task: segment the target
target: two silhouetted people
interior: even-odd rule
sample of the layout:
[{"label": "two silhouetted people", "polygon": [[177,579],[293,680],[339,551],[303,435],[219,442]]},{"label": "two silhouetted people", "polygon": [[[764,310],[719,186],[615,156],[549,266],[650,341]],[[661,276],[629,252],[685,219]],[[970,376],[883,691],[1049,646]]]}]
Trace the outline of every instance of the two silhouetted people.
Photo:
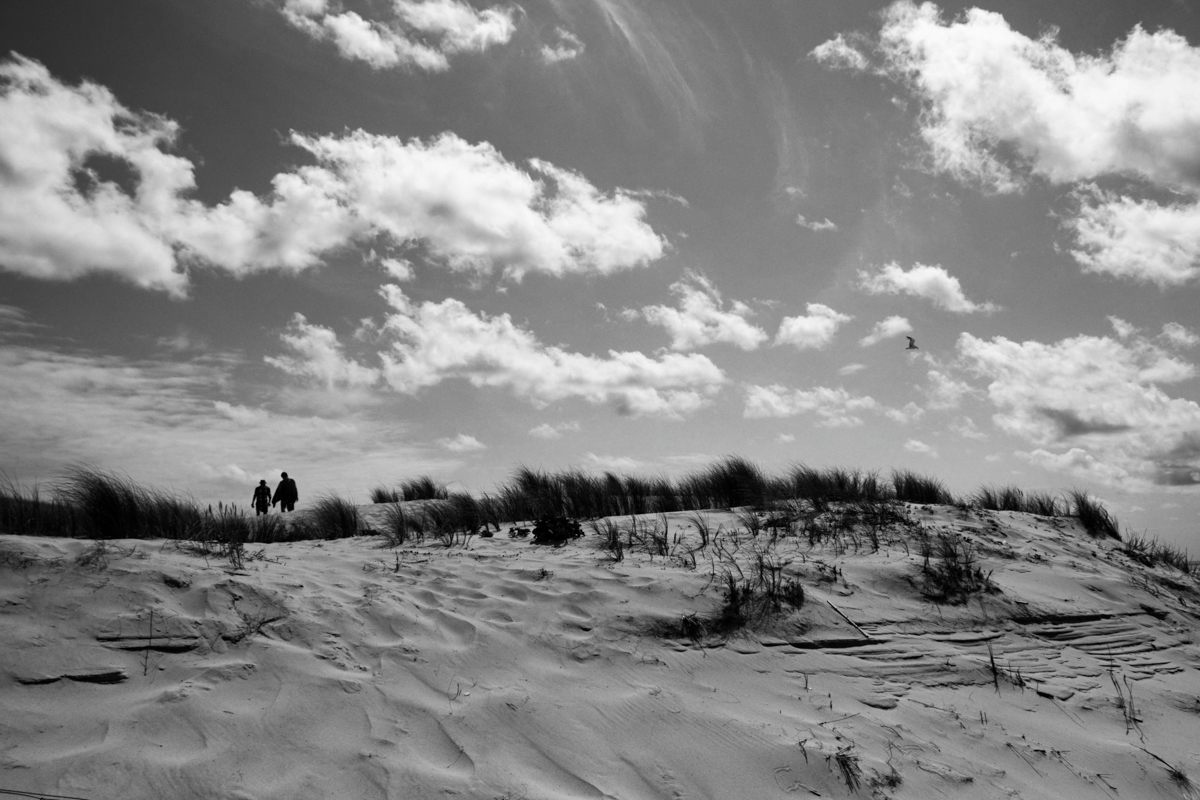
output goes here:
[{"label": "two silhouetted people", "polygon": [[271,505],[271,491],[265,480],[260,480],[260,484],[255,488],[252,500],[252,504],[256,511],[256,516],[267,514]]},{"label": "two silhouetted people", "polygon": [[283,513],[294,510],[294,505],[298,500],[298,493],[296,482],[288,477],[287,472],[282,472],[281,477],[282,479],[276,489],[272,501],[272,505],[280,504],[281,513]]}]

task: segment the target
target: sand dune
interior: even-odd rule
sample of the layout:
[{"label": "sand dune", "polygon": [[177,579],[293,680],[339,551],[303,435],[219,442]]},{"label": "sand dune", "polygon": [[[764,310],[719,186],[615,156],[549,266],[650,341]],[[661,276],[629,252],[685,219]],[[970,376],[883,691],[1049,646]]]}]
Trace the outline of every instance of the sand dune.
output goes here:
[{"label": "sand dune", "polygon": [[[1200,584],[1177,570],[1131,562],[1111,540],[1092,539],[1071,520],[933,506],[907,506],[904,531],[884,532],[877,552],[862,535],[810,546],[804,537],[781,537],[769,552],[806,588],[806,602],[757,628],[695,640],[666,636],[689,613],[702,620],[721,606],[724,569],[751,569],[757,543],[731,511],[706,514],[712,529],[722,531],[725,556],[700,543],[691,515],[667,515],[675,557],[631,550],[616,564],[591,535],[558,549],[500,535],[452,548],[426,542],[387,549],[377,537],[255,546],[243,571],[159,541],[116,541],[106,550],[84,540],[0,537],[0,789],[91,798],[545,798],[978,797],[1195,797],[1183,774],[1200,775]],[[955,535],[974,546],[994,588],[957,603],[935,603],[924,594],[912,532]],[[364,507],[368,523],[381,508]]]}]

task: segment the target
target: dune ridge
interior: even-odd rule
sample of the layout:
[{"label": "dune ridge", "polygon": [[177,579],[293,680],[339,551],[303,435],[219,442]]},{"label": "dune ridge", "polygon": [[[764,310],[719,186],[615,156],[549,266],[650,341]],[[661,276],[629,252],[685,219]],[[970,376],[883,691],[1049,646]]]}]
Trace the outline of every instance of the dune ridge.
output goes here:
[{"label": "dune ridge", "polygon": [[[610,518],[624,542],[618,562],[600,524],[561,548],[534,545],[526,538],[463,536],[452,546],[415,539],[393,548],[380,536],[248,546],[241,569],[163,540],[90,541],[19,536],[0,537],[0,635],[5,655],[0,682],[0,789],[89,798],[492,798],[977,797],[1193,797],[1198,756],[1200,586],[1192,574],[1131,558],[1116,540],[1088,535],[1074,519],[897,502],[896,518],[872,531],[860,517],[837,526],[812,510],[782,527],[747,509]],[[764,561],[803,586],[804,599],[731,631],[682,623],[717,619],[728,602],[726,574],[748,579]],[[937,579],[942,541],[966,555],[978,585],[948,596]],[[389,503],[358,507],[366,528],[383,529]]]}]

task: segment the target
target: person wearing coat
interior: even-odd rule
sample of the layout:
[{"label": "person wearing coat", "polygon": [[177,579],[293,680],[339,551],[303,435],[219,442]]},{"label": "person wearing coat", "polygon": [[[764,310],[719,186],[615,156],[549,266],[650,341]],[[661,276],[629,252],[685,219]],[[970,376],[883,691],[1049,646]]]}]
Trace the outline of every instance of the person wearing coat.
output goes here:
[{"label": "person wearing coat", "polygon": [[280,504],[282,513],[294,510],[294,505],[298,500],[298,492],[296,483],[293,479],[289,478],[287,472],[282,472],[281,477],[282,479],[277,487],[272,500],[272,505]]}]

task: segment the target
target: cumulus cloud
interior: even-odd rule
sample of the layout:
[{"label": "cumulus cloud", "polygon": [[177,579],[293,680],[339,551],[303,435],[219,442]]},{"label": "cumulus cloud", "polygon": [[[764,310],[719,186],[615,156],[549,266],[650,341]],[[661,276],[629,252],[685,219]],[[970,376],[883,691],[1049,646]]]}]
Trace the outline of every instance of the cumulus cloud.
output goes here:
[{"label": "cumulus cloud", "polygon": [[859,363],[851,363],[839,368],[838,373],[843,376],[851,375],[866,369],[866,365]]},{"label": "cumulus cloud", "polygon": [[548,440],[561,438],[564,432],[577,432],[581,430],[580,424],[576,421],[556,423],[544,423],[533,428],[529,431],[529,435],[534,437]]},{"label": "cumulus cloud", "polygon": [[1200,343],[1200,337],[1194,332],[1183,326],[1178,323],[1168,322],[1163,325],[1162,332],[1159,337],[1164,340],[1169,344],[1176,347],[1189,348],[1194,347]]},{"label": "cumulus cloud", "polygon": [[455,437],[444,437],[437,440],[436,444],[442,448],[456,453],[477,452],[488,448],[487,446],[474,437],[459,432]]},{"label": "cumulus cloud", "polygon": [[916,264],[907,272],[894,262],[883,266],[875,275],[860,270],[858,274],[861,287],[872,294],[908,294],[929,300],[938,306],[954,313],[994,312],[999,308],[991,303],[975,303],[967,298],[958,279],[941,266]]},{"label": "cumulus cloud", "polygon": [[383,325],[383,332],[395,340],[382,354],[384,380],[393,390],[411,394],[449,379],[465,379],[473,385],[504,388],[540,407],[568,398],[581,398],[593,403],[613,402],[623,414],[679,417],[705,406],[727,378],[708,358],[697,354],[667,354],[653,359],[639,352],[609,352],[607,357],[580,354],[540,343],[533,334],[515,325],[507,314],[492,316],[474,313],[458,300],[414,304],[397,286],[386,286],[383,293],[394,310]]},{"label": "cumulus cloud", "polygon": [[511,10],[495,7],[479,10],[460,0],[390,0],[395,17],[388,20],[367,19],[352,11],[331,14],[327,0],[284,0],[280,6],[284,18],[296,28],[314,38],[332,41],[343,58],[364,62],[375,69],[403,67],[437,72],[449,69],[449,57],[464,52],[482,52],[493,46],[508,43],[517,28]]},{"label": "cumulus cloud", "polygon": [[648,466],[642,461],[626,456],[599,455],[588,451],[584,457],[588,464],[592,469],[606,472],[631,473],[642,471]]},{"label": "cumulus cloud", "polygon": [[1078,213],[1064,222],[1074,235],[1076,247],[1070,252],[1086,271],[1153,282],[1163,288],[1185,284],[1200,275],[1200,201],[1164,205],[1152,200],[1139,200],[1087,187],[1074,192],[1079,204]]},{"label": "cumulus cloud", "polygon": [[958,407],[964,397],[976,393],[976,390],[964,381],[955,378],[940,369],[934,368],[927,372],[928,384],[924,390],[927,400],[927,407],[932,410],[944,410]]},{"label": "cumulus cloud", "polygon": [[804,215],[798,215],[796,221],[799,226],[804,227],[815,232],[827,231],[836,231],[839,227],[827,218],[821,221],[811,220],[807,220]]},{"label": "cumulus cloud", "polygon": [[334,332],[328,328],[308,323],[303,314],[295,313],[287,331],[281,334],[281,339],[297,355],[293,356],[265,357],[266,362],[290,374],[315,379],[329,388],[337,386],[360,387],[372,386],[378,382],[382,372],[377,368],[367,367],[347,357]]},{"label": "cumulus cloud", "polygon": [[892,338],[912,332],[913,328],[909,321],[905,317],[893,315],[875,324],[871,333],[859,342],[862,347],[872,346],[883,340]]},{"label": "cumulus cloud", "polygon": [[1093,477],[1135,489],[1155,484],[1172,485],[1200,482],[1187,476],[1200,475],[1200,443],[1194,431],[1200,430],[1200,403],[1170,396],[1161,387],[1193,378],[1196,368],[1137,334],[1120,340],[1107,337],[1077,336],[1050,345],[1034,341],[1014,342],[1002,337],[984,341],[964,332],[958,342],[959,354],[969,369],[988,380],[987,395],[997,411],[992,420],[1003,430],[1039,447],[1034,453],[1039,464],[1053,464],[1085,477]]},{"label": "cumulus cloud", "polygon": [[544,62],[550,64],[574,59],[581,55],[585,49],[584,43],[570,31],[560,26],[556,26],[554,33],[554,42],[543,44],[541,48],[541,55]]},{"label": "cumulus cloud", "polygon": [[799,349],[821,349],[830,344],[838,328],[853,317],[837,312],[824,304],[808,303],[806,307],[807,316],[785,317],[781,322],[773,344],[777,346],[785,344],[789,344]]},{"label": "cumulus cloud", "polygon": [[910,452],[937,458],[938,454],[935,448],[918,440],[910,439],[904,443],[904,448]]},{"label": "cumulus cloud", "polygon": [[[603,193],[578,174],[537,159],[520,169],[487,143],[471,144],[450,133],[423,142],[354,131],[339,136],[290,135],[290,143],[307,151],[317,163],[276,175],[266,197],[235,189],[226,202],[211,207],[191,198],[195,186],[193,162],[168,152],[178,138],[179,126],[166,118],[125,108],[107,89],[87,82],[73,88],[58,81],[39,63],[17,56],[0,63],[0,162],[7,165],[0,173],[0,267],[36,278],[69,280],[94,271],[118,275],[140,286],[185,294],[190,266],[201,262],[240,275],[267,269],[297,271],[319,264],[324,253],[381,236],[396,244],[422,243],[433,260],[455,269],[483,272],[499,269],[515,280],[527,273],[609,272],[644,265],[662,256],[666,244],[644,221],[645,207],[637,192]],[[411,270],[393,258],[383,265],[400,278]]]},{"label": "cumulus cloud", "polygon": [[780,385],[746,385],[745,390],[745,405],[743,414],[744,418],[785,418],[814,412],[820,419],[819,424],[825,427],[852,427],[862,425],[864,420],[858,415],[865,411],[878,411],[882,406],[870,396],[854,396],[842,388],[817,387],[810,390],[790,390]]},{"label": "cumulus cloud", "polygon": [[[840,37],[817,47],[812,56],[829,65],[876,72],[905,85],[923,104],[919,128],[935,169],[997,192],[1021,191],[1032,178],[1081,187],[1079,214],[1064,223],[1077,240],[1073,254],[1085,269],[1174,286],[1197,277],[1200,242],[1195,223],[1200,197],[1200,109],[1193,99],[1200,80],[1200,50],[1172,31],[1135,28],[1107,52],[1076,55],[1060,45],[1052,31],[1034,40],[1012,29],[1001,15],[974,7],[948,22],[933,3],[916,4],[903,0],[888,7],[877,41],[855,48]],[[1174,205],[1098,192],[1086,183],[1104,176],[1121,176],[1147,187],[1183,193],[1187,201]]]},{"label": "cumulus cloud", "polygon": [[676,309],[661,305],[643,307],[641,314],[648,322],[663,327],[671,337],[671,349],[679,351],[692,350],[707,345],[720,342],[732,344],[744,350],[754,350],[769,337],[765,331],[746,320],[753,313],[749,306],[739,301],[733,301],[726,311],[721,295],[710,280],[689,272],[684,278],[670,287],[672,292],[678,296],[680,306]]}]

